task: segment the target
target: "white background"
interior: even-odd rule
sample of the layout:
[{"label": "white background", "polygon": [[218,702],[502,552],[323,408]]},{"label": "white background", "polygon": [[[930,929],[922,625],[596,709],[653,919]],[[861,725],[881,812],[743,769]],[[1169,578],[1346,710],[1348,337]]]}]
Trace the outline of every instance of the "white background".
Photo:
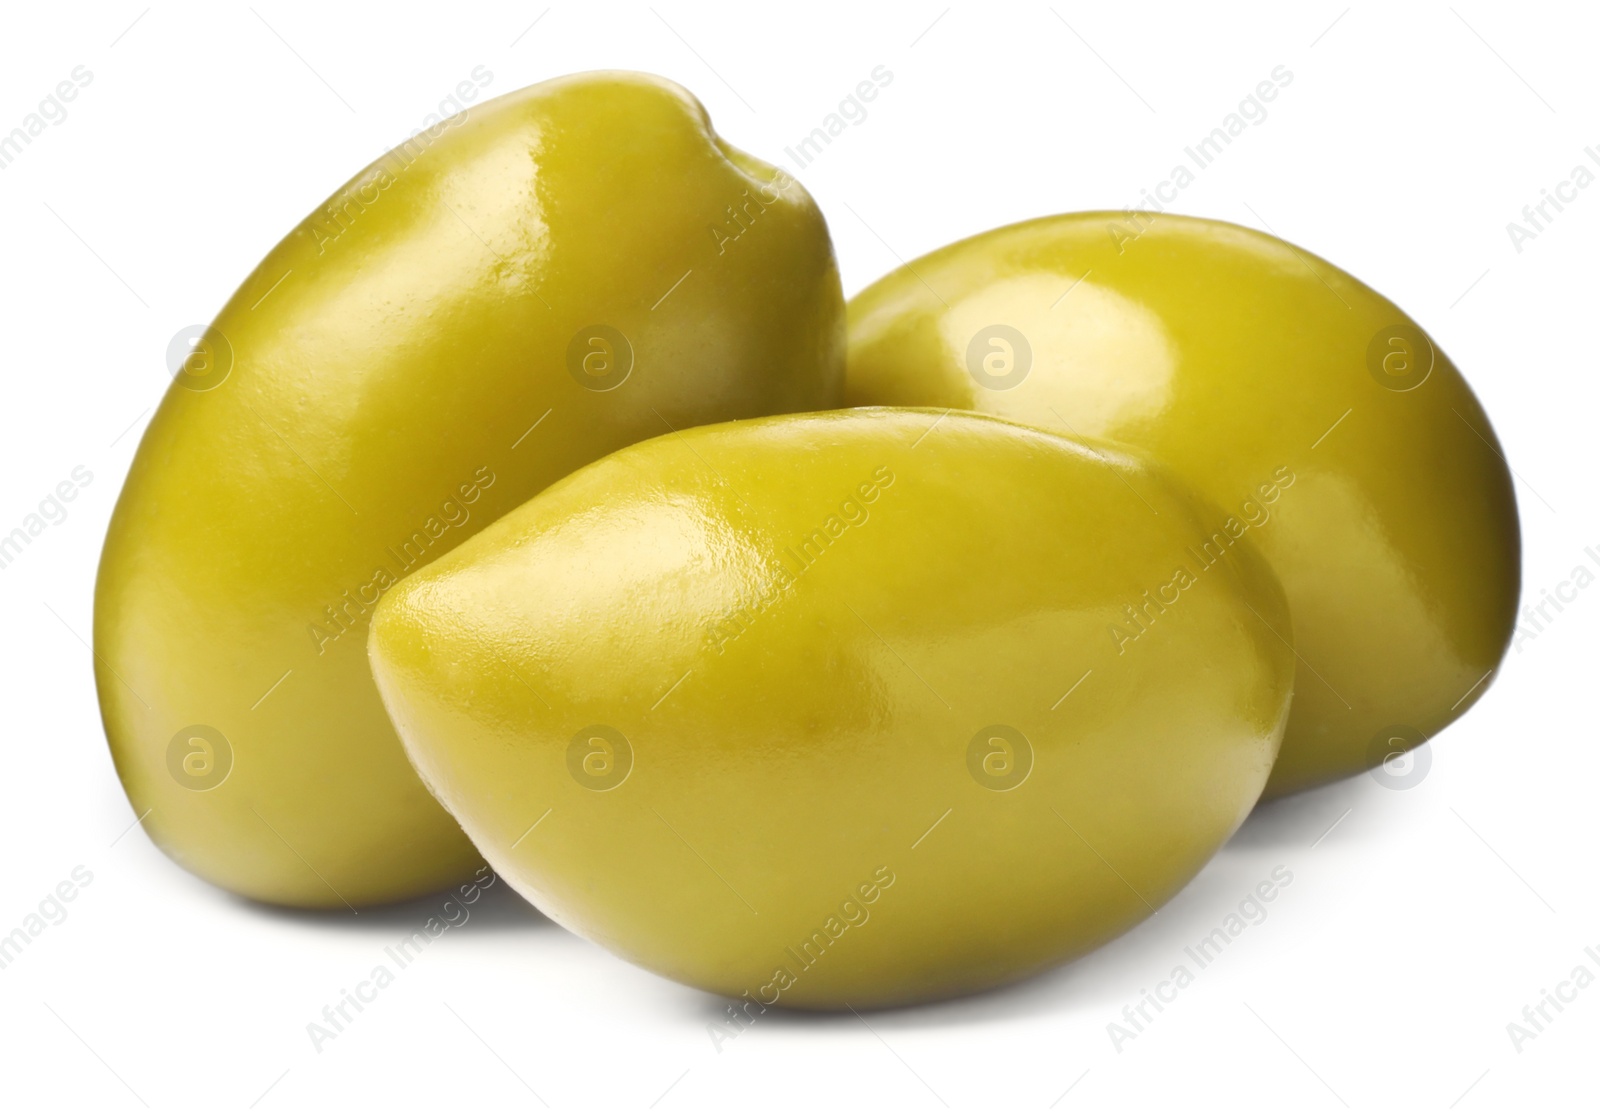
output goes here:
[{"label": "white background", "polygon": [[[8,5],[0,21],[0,132],[7,132],[79,64],[94,74],[69,111],[0,173],[0,311],[5,369],[0,450],[0,534],[16,526],[78,464],[95,479],[0,579],[5,735],[0,792],[0,934],[81,864],[94,881],[0,978],[0,1107],[7,1111],[274,1113],[593,1110],[691,1112],[1117,1111],[1496,1113],[1594,1105],[1600,983],[1588,989],[1518,1054],[1506,1026],[1600,947],[1594,651],[1600,589],[1590,589],[1508,657],[1480,705],[1435,741],[1427,778],[1403,792],[1364,776],[1262,809],[1188,889],[1139,929],[1087,958],[1022,986],[959,1002],[867,1016],[765,1017],[718,1052],[707,1033],[720,1003],[626,965],[549,923],[499,885],[319,1055],[305,1028],[440,906],[438,899],[354,916],[269,913],[186,876],[154,849],[134,822],[103,743],[87,650],[95,561],[120,481],[167,379],[164,351],[177,330],[209,319],[269,247],[354,170],[409,134],[476,65],[489,68],[493,95],[569,71],[611,67],[655,70],[694,89],[730,142],[776,163],[878,65],[895,75],[869,112],[798,175],[829,214],[848,295],[893,266],[960,236],[1041,213],[1132,204],[1279,64],[1295,75],[1270,110],[1182,195],[1175,209],[1271,229],[1330,258],[1410,309],[1462,368],[1485,403],[1519,479],[1528,600],[1582,564],[1600,574],[1594,459],[1597,183],[1518,253],[1505,226],[1600,147],[1592,10],[1549,5],[1262,4],[1201,12],[1198,5],[815,5],[619,8],[542,3],[349,7],[278,0],[186,7],[137,1],[96,6]],[[1135,1040],[1116,1050],[1106,1029],[1280,864],[1294,883]]]}]

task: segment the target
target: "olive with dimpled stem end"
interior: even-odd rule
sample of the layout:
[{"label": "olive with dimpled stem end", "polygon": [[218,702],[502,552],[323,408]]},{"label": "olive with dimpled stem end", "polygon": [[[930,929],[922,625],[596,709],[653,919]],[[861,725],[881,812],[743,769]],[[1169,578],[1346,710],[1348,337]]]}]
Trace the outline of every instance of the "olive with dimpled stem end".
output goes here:
[{"label": "olive with dimpled stem end", "polygon": [[410,569],[436,558],[565,474],[628,443],[699,423],[839,405],[843,371],[843,299],[825,221],[795,180],[731,148],[712,131],[703,107],[679,85],[645,75],[611,72],[564,77],[479,104],[415,136],[356,176],[272,250],[186,357],[144,437],[113,516],[99,571],[95,616],[96,678],[108,741],[135,813],[161,849],[204,879],[260,901],[342,909],[425,894],[467,877],[482,859],[413,773],[389,724],[365,663],[365,633],[375,602]]}]

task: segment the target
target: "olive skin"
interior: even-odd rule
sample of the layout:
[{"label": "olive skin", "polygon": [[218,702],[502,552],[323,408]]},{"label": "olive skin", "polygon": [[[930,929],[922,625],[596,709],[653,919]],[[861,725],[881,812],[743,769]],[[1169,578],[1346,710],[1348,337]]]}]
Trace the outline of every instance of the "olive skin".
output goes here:
[{"label": "olive skin", "polygon": [[1486,414],[1454,365],[1401,309],[1337,267],[1273,236],[1221,222],[1171,215],[1098,212],[1048,217],[988,232],[935,251],[873,283],[848,304],[847,398],[851,403],[968,408],[1051,429],[1124,442],[1153,455],[1230,517],[1211,528],[1218,547],[1247,536],[1272,565],[1289,599],[1300,672],[1289,726],[1266,795],[1282,795],[1358,773],[1426,740],[1464,713],[1485,692],[1514,627],[1520,580],[1520,536],[1512,478]]},{"label": "olive skin", "polygon": [[839,405],[843,373],[843,300],[826,222],[795,180],[725,145],[692,95],[661,78],[616,72],[562,78],[482,103],[420,134],[362,171],[277,245],[225,306],[167,393],[145,435],[110,524],[96,590],[97,682],[110,749],[134,810],[167,855],[203,878],[248,897],[280,904],[341,909],[417,896],[465,879],[482,860],[408,765],[366,667],[365,632],[375,601],[410,569],[435,558],[574,469],[632,442],[703,422]]},{"label": "olive skin", "polygon": [[635,445],[577,472],[401,583],[379,604],[368,642],[377,685],[417,770],[500,874],[556,921],[639,965],[690,985],[757,1004],[819,1009],[912,1003],[1006,983],[1094,948],[1151,914],[1196,873],[1256,803],[1280,742],[1294,675],[1283,593],[1259,558],[1242,545],[1205,568],[1188,549],[1214,514],[1138,456],[983,416],[902,409],[866,409],[725,423]]}]

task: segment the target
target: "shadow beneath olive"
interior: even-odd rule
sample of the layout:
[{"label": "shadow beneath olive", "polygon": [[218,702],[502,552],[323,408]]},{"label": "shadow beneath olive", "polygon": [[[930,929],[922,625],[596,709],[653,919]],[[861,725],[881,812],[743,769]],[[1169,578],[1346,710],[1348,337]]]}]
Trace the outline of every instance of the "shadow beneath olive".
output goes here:
[{"label": "shadow beneath olive", "polygon": [[310,910],[277,905],[228,894],[231,901],[256,916],[328,931],[381,929],[388,933],[420,930],[432,918],[449,927],[452,936],[460,934],[561,932],[561,928],[522,897],[504,879],[496,878],[490,887],[478,886],[475,901],[468,903],[458,887],[420,898],[352,910],[346,907],[322,910]]},{"label": "shadow beneath olive", "polygon": [[1306,849],[1324,835],[1328,828],[1338,822],[1347,809],[1359,808],[1364,801],[1390,794],[1363,773],[1330,784],[1259,803],[1224,848],[1251,850],[1279,849],[1290,852]]},{"label": "shadow beneath olive", "polygon": [[[1392,794],[1365,774],[1258,805],[1235,834],[1190,883],[1154,914],[1127,932],[1082,957],[1000,987],[928,1004],[870,1009],[826,1011],[787,1009],[775,1004],[748,1026],[762,1030],[811,1032],[885,1025],[901,1029],[956,1027],[1057,1014],[1065,1004],[1102,1013],[1107,1022],[1121,1022],[1123,1009],[1181,965],[1197,973],[1201,968],[1185,950],[1210,936],[1224,918],[1236,912],[1278,865],[1296,872],[1321,840],[1333,840],[1338,825],[1348,825],[1347,811],[1361,814],[1363,805]],[[687,990],[691,1000],[685,1007],[705,1024],[724,1023],[727,999]],[[1233,951],[1249,951],[1250,927]],[[1260,922],[1271,922],[1270,904]]]}]

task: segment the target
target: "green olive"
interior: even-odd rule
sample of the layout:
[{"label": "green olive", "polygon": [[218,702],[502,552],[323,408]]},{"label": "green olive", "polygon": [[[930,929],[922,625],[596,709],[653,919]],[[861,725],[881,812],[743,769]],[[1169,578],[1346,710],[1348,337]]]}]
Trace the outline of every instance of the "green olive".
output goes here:
[{"label": "green olive", "polygon": [[1138,455],[979,415],[867,408],[707,426],[633,446],[575,473],[398,585],[378,606],[368,645],[379,690],[416,768],[499,873],[555,920],[634,962],[685,983],[764,1005],[822,1008],[915,1002],[1005,983],[1091,949],[1151,914],[1190,879],[1251,810],[1269,773],[1287,716],[1294,669],[1283,591],[1247,544],[1206,561],[1192,550],[1214,513]]},{"label": "green olive", "polygon": [[1051,429],[1125,442],[1155,456],[1219,508],[1221,517],[1205,526],[1206,549],[1223,553],[1247,538],[1266,556],[1287,594],[1294,623],[1298,673],[1291,718],[1267,794],[1285,794],[1362,771],[1431,737],[1481,698],[1513,630],[1520,575],[1519,527],[1510,473],[1486,414],[1456,368],[1423,329],[1391,302],[1327,262],[1272,236],[1220,222],[1171,215],[1083,213],[1045,218],[981,234],[918,259],[873,284],[850,302],[847,397],[851,403],[969,408]]},{"label": "green olive", "polygon": [[224,308],[176,377],[145,435],[110,526],[97,584],[95,632],[99,694],[111,750],[135,811],[167,854],[207,880],[256,899],[311,907],[371,904],[421,894],[465,877],[482,859],[413,773],[387,719],[367,668],[364,633],[379,597],[409,571],[437,558],[565,474],[626,444],[703,422],[838,405],[843,378],[843,301],[826,223],[794,179],[731,148],[714,134],[702,106],[680,87],[649,76],[603,72],[553,81],[481,104],[414,137],[358,174],[275,247]]}]

